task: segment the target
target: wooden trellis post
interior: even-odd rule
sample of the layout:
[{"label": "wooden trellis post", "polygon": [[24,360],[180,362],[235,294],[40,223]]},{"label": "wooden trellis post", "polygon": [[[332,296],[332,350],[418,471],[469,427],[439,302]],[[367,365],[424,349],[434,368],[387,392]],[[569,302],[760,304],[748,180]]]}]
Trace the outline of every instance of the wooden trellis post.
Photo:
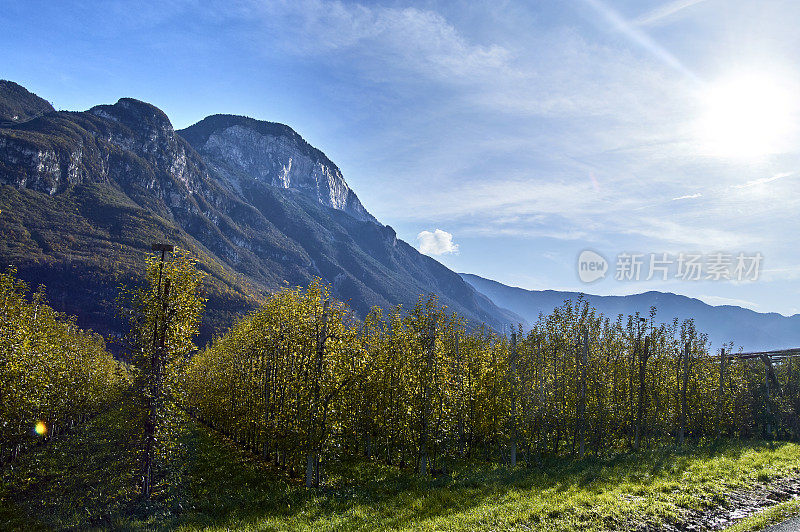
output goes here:
[{"label": "wooden trellis post", "polygon": [[770,378],[769,372],[770,364],[770,360],[768,356],[762,354],[761,358],[765,368],[765,399],[766,417],[765,428],[766,436],[769,438],[772,432],[771,421],[770,392]]},{"label": "wooden trellis post", "polygon": [[167,244],[152,244],[152,250],[160,254],[157,294],[161,310],[160,317],[164,323],[159,323],[158,315],[153,327],[153,349],[151,355],[151,365],[148,385],[149,389],[149,409],[145,424],[145,446],[144,450],[141,477],[141,489],[143,497],[150,499],[152,487],[152,473],[156,440],[155,436],[159,407],[161,406],[164,363],[166,356],[166,339],[168,324],[168,317],[167,312],[171,278],[166,279],[162,292],[163,267],[166,253],[174,251],[174,246]]}]

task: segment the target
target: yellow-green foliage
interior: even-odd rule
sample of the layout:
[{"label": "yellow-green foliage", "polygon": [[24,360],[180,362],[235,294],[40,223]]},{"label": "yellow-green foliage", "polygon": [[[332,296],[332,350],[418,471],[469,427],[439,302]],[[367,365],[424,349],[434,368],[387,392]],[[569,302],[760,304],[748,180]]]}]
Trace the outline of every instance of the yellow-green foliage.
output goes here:
[{"label": "yellow-green foliage", "polygon": [[36,437],[35,429],[39,437],[47,436],[80,421],[90,414],[96,412],[113,397],[127,381],[125,372],[106,350],[104,340],[98,335],[80,330],[74,320],[55,311],[45,303],[43,288],[28,299],[28,286],[15,278],[15,270],[0,274],[0,460],[6,460],[22,446]]},{"label": "yellow-green foliage", "polygon": [[[169,362],[188,355],[196,349],[192,339],[198,332],[201,315],[207,299],[201,295],[200,289],[205,275],[198,271],[196,262],[187,250],[177,248],[163,263],[155,256],[148,257],[146,265],[146,276],[147,282],[142,288],[122,288],[119,302],[123,312],[127,312],[130,329],[128,340],[132,351],[131,355],[136,365],[148,367],[155,348],[154,338],[164,336],[164,351],[169,354]],[[169,293],[164,294],[169,284]]]},{"label": "yellow-green foliage", "polygon": [[[263,307],[234,326],[229,333],[213,342],[212,346],[193,357],[185,372],[186,386],[181,401],[210,424],[236,437],[243,443],[261,442],[264,453],[273,452],[280,453],[282,461],[299,461],[304,446],[318,446],[333,423],[337,423],[334,401],[345,386],[365,371],[365,358],[356,341],[356,324],[345,305],[331,300],[326,287],[314,283],[306,290],[286,290],[271,298]],[[325,328],[325,358],[320,361],[315,356],[323,331],[322,325],[323,303],[326,299],[330,301]]]},{"label": "yellow-green foliage", "polygon": [[[345,304],[332,301],[325,338],[321,340],[323,301],[330,299],[324,287],[317,282],[306,290],[294,289],[275,295],[261,310],[243,320],[190,362],[186,375],[187,390],[181,400],[197,416],[243,445],[298,473],[312,454],[321,453],[328,461],[363,455],[410,467],[441,469],[450,461],[468,457],[509,463],[517,458],[532,464],[547,456],[588,454],[607,457],[623,450],[677,440],[683,424],[687,438],[746,437],[766,434],[797,438],[798,364],[777,364],[778,380],[789,383],[782,396],[766,397],[762,362],[728,360],[720,382],[721,361],[708,352],[706,337],[694,330],[692,321],[658,323],[654,308],[648,317],[605,318],[583,301],[568,302],[537,322],[529,333],[515,332],[516,345],[508,337],[480,328],[469,331],[464,321],[439,305],[434,297],[421,298],[413,309],[374,310],[361,322],[350,319]],[[685,393],[685,422],[681,423]]]}]

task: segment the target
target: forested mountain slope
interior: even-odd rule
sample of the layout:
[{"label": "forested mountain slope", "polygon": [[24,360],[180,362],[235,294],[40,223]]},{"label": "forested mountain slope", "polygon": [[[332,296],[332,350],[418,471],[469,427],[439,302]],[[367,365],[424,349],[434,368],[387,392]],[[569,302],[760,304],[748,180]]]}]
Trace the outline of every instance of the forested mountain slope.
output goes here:
[{"label": "forested mountain slope", "polygon": [[23,87],[11,81],[5,80],[0,80],[0,122],[22,122],[44,113],[54,111],[54,109],[49,102],[33,94]]}]

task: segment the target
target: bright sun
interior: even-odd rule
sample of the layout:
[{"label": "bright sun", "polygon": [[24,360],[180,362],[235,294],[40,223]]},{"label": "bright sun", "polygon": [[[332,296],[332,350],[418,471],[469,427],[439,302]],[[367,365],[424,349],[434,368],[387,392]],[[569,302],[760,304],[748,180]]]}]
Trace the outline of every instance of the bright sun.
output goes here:
[{"label": "bright sun", "polygon": [[697,124],[697,134],[702,151],[709,155],[721,157],[750,158],[778,152],[788,143],[795,127],[795,113],[797,109],[797,99],[787,84],[775,78],[753,73],[726,78],[710,85],[701,97],[704,110]]}]

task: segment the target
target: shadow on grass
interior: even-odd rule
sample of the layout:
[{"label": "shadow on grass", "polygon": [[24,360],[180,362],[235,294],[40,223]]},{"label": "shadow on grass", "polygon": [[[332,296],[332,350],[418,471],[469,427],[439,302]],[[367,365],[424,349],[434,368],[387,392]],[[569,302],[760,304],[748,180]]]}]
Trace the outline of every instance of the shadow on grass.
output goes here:
[{"label": "shadow on grass", "polygon": [[[587,504],[626,484],[645,493],[653,483],[666,483],[665,499],[688,470],[718,458],[739,460],[744,453],[768,450],[770,444],[762,442],[721,442],[677,450],[669,446],[606,458],[546,460],[539,467],[511,469],[479,463],[456,463],[450,476],[423,480],[410,473],[377,463],[359,461],[326,465],[327,483],[322,490],[307,490],[259,459],[180,414],[172,432],[175,440],[152,501],[138,501],[134,489],[137,453],[129,435],[131,408],[124,407],[99,418],[67,438],[47,445],[22,458],[12,469],[3,470],[0,488],[0,529],[138,529],[161,530],[210,528],[274,530],[297,529],[393,529],[446,523],[454,529],[475,525],[476,520],[489,528],[500,511],[505,522],[563,519],[562,529],[589,518],[609,519],[609,529],[623,517],[615,516],[614,500],[605,502],[610,508],[605,514]],[[696,473],[702,481],[706,472]]]},{"label": "shadow on grass", "polygon": [[0,473],[0,529],[9,530],[32,529],[76,529],[101,526],[113,515],[125,512],[132,495],[133,475],[136,453],[130,441],[124,435],[129,434],[128,425],[120,410],[97,417],[68,435],[45,444],[22,456],[17,462],[7,465]]}]

